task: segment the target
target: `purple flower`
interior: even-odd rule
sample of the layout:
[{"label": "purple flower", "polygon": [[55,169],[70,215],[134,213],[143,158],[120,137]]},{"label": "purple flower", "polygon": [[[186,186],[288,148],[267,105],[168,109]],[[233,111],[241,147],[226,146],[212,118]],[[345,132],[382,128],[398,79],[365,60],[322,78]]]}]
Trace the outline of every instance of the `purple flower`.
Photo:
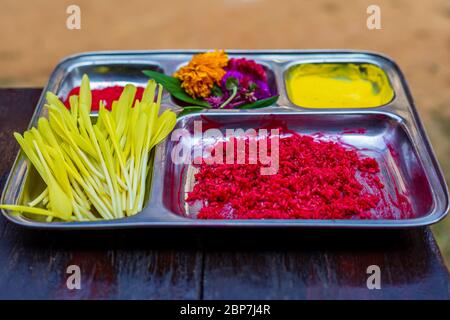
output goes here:
[{"label": "purple flower", "polygon": [[262,65],[259,64],[252,60],[244,58],[231,58],[228,63],[226,70],[234,70],[239,72],[247,77],[252,80],[258,80],[267,81],[266,72]]},{"label": "purple flower", "polygon": [[241,58],[243,59],[231,59],[226,69],[227,70],[220,82],[219,90],[213,91],[213,95],[204,99],[210,104],[212,108],[221,108],[228,109],[235,108],[241,105],[255,102],[255,101],[268,98],[272,96],[267,81],[265,69],[254,61]]},{"label": "purple flower", "polygon": [[255,83],[256,87],[254,91],[255,96],[258,100],[267,98],[272,96],[268,85],[267,83],[263,81],[257,80]]},{"label": "purple flower", "polygon": [[204,99],[213,107],[211,108],[218,108],[226,99],[226,98],[219,96],[211,96]]},{"label": "purple flower", "polygon": [[226,84],[228,78],[232,77],[238,80],[239,85],[243,85],[242,84],[244,77],[245,76],[241,73],[237,71],[227,71],[225,75],[222,77],[221,82],[221,87],[224,92],[226,92],[227,91]]}]

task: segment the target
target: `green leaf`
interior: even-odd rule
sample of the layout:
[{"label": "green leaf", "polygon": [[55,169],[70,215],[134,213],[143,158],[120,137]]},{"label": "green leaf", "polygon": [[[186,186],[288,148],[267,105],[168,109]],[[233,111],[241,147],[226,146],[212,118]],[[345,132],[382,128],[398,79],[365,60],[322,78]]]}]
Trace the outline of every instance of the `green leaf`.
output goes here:
[{"label": "green leaf", "polygon": [[193,113],[200,112],[205,109],[204,107],[196,106],[187,106],[182,108],[184,109],[176,116],[179,117],[189,114]]},{"label": "green leaf", "polygon": [[154,71],[148,70],[144,70],[143,73],[149,77],[153,79],[158,83],[162,85],[168,92],[181,101],[195,105],[202,106],[210,109],[210,105],[204,100],[195,99],[188,95],[181,87],[181,83],[177,78],[170,76]]},{"label": "green leaf", "polygon": [[214,84],[212,89],[211,91],[211,95],[217,97],[222,97],[223,95],[223,93],[220,87],[215,84]]},{"label": "green leaf", "polygon": [[228,90],[232,90],[234,88],[238,87],[239,83],[238,79],[234,77],[229,77],[228,79],[227,77],[226,83],[226,87]]},{"label": "green leaf", "polygon": [[274,104],[277,100],[279,96],[278,95],[268,98],[256,101],[252,103],[243,105],[236,107],[236,109],[251,109],[262,108],[270,106]]},{"label": "green leaf", "polygon": [[250,91],[256,91],[254,90],[258,87],[256,83],[252,82],[251,82],[248,88]]}]

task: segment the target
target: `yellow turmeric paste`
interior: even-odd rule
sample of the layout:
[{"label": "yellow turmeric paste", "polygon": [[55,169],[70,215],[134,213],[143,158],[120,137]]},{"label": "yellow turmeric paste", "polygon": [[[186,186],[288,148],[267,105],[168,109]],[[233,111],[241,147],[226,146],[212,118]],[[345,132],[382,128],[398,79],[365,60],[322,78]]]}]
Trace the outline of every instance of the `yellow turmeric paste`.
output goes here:
[{"label": "yellow turmeric paste", "polygon": [[394,92],[386,74],[381,68],[373,64],[335,63],[310,63],[295,66],[288,70],[286,78],[287,93],[292,102],[299,106],[313,108],[366,108],[382,106],[390,102],[394,96]]}]

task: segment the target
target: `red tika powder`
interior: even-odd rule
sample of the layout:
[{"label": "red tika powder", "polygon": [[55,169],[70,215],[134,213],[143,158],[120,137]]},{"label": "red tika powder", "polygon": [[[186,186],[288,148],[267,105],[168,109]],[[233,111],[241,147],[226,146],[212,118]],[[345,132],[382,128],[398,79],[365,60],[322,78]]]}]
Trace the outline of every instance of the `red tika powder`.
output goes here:
[{"label": "red tika powder", "polygon": [[[124,88],[123,86],[113,86],[105,88],[91,90],[92,94],[92,104],[91,111],[99,111],[99,105],[100,101],[104,101],[106,109],[111,110],[112,102],[119,99],[122,92]],[[65,100],[64,103],[67,108],[70,109],[70,105],[69,100],[70,96],[75,95],[79,95],[80,87],[75,87],[70,91]],[[142,96],[145,89],[141,87],[137,87],[136,95],[135,96],[135,100],[142,100]]]},{"label": "red tika powder", "polygon": [[[191,205],[200,202],[202,207],[196,216],[201,219],[361,219],[382,218],[391,219],[398,218],[398,212],[393,207],[397,205],[391,198],[385,195],[384,185],[378,176],[379,166],[375,159],[359,155],[356,149],[338,142],[320,140],[312,136],[301,135],[290,131],[288,136],[280,134],[279,147],[279,171],[273,175],[260,175],[261,164],[227,164],[214,164],[207,164],[203,161],[198,167],[199,171],[195,175],[196,182],[192,191],[188,193],[187,202]],[[401,194],[398,200],[398,207],[406,212],[410,211],[409,201]],[[220,142],[224,151],[230,142]],[[246,141],[246,160],[248,157],[248,137]],[[268,150],[270,154],[272,143],[268,142]],[[377,215],[373,215],[376,208]]]}]

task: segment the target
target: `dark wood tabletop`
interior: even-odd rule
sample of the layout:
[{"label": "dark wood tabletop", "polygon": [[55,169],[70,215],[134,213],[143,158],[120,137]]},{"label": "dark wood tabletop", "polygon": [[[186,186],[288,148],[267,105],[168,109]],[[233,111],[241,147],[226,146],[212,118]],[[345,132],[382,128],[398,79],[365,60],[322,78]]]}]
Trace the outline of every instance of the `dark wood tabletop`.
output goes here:
[{"label": "dark wood tabletop", "polygon": [[[383,299],[449,299],[449,275],[432,234],[428,228],[384,231],[366,230],[331,230],[309,229],[287,230],[264,230],[148,229],[105,231],[47,231],[26,229],[15,225],[0,216],[0,299],[7,299]],[[12,133],[26,129],[42,89],[0,89],[0,190],[2,190],[18,149]],[[81,273],[81,290],[68,290],[66,283],[68,277],[67,268],[71,265],[79,265]],[[367,268],[371,265],[379,265],[381,277],[381,289],[367,289]]]}]

